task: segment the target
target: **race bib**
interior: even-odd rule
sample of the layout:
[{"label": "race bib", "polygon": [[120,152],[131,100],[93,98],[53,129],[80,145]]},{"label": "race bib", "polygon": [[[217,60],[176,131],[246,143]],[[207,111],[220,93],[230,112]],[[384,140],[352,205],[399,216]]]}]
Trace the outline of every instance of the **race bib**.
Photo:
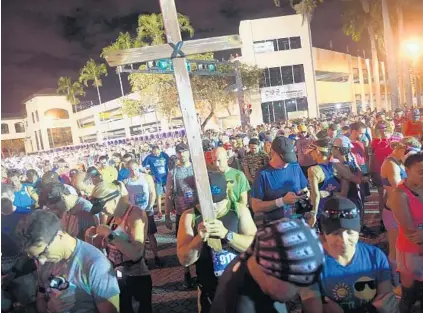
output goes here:
[{"label": "race bib", "polygon": [[223,249],[221,252],[217,252],[213,250],[212,249],[213,259],[213,263],[214,273],[216,277],[218,277],[222,275],[225,269],[233,259],[237,256],[236,254],[229,251]]},{"label": "race bib", "polygon": [[189,205],[193,203],[194,199],[193,191],[186,191],[184,195],[184,199],[185,205]]},{"label": "race bib", "polygon": [[138,193],[134,195],[134,199],[135,205],[140,207],[141,208],[145,208],[147,205],[147,198],[145,194],[146,193]]}]

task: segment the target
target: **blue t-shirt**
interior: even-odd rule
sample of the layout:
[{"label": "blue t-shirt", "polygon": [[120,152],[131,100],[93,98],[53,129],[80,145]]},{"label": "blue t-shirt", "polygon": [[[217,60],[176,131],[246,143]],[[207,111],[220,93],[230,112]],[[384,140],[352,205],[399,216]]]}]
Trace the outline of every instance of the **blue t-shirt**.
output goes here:
[{"label": "blue t-shirt", "polygon": [[130,170],[127,168],[124,167],[120,169],[118,173],[118,177],[117,180],[119,181],[123,181],[128,178],[130,177]]},{"label": "blue t-shirt", "polygon": [[120,293],[119,287],[115,271],[105,255],[95,247],[77,239],[77,245],[72,255],[68,260],[57,263],[46,263],[39,268],[39,286],[48,289],[50,275],[63,278],[69,282],[69,288],[62,292],[63,299],[69,298],[73,298],[75,301],[74,307],[66,311],[73,313],[98,312],[96,305]]},{"label": "blue t-shirt", "polygon": [[[284,196],[289,192],[297,193],[307,187],[308,182],[301,169],[298,163],[291,163],[286,168],[276,169],[268,164],[257,172],[255,178],[251,194],[253,198],[259,199],[263,201],[272,201]],[[265,214],[269,220],[272,220],[284,217],[283,210],[277,209]]]},{"label": "blue t-shirt", "polygon": [[161,152],[159,156],[154,156],[156,155],[151,154],[146,157],[142,163],[143,167],[149,167],[156,183],[165,184],[166,184],[168,171],[168,167],[169,157],[166,153],[162,152]]},{"label": "blue t-shirt", "polygon": [[372,302],[377,292],[377,285],[382,282],[391,280],[391,270],[386,255],[377,247],[360,242],[358,242],[355,254],[351,262],[346,266],[340,265],[336,260],[326,253],[324,268],[321,277],[321,283],[320,292],[322,296],[329,297],[332,301],[336,302],[347,312],[361,307]]}]

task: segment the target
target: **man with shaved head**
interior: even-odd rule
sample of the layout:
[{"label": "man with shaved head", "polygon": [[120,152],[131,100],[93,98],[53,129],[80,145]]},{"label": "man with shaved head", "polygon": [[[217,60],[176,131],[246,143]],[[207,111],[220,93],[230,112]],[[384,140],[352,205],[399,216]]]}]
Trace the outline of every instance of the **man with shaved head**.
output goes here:
[{"label": "man with shaved head", "polygon": [[212,159],[213,165],[217,171],[224,173],[228,186],[228,196],[230,200],[237,203],[241,203],[247,206],[248,200],[247,194],[250,188],[248,181],[244,173],[236,169],[229,167],[228,162],[228,157],[227,152],[222,146],[212,151]]}]

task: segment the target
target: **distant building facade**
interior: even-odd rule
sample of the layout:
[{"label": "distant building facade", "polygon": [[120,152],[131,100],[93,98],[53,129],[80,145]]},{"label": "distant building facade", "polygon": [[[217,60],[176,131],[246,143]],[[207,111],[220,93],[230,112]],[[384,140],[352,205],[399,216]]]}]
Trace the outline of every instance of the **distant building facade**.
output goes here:
[{"label": "distant building facade", "polygon": [[[375,85],[369,60],[343,53],[312,47],[309,25],[304,23],[301,15],[290,15],[280,17],[241,21],[239,31],[243,43],[242,54],[237,60],[250,65],[255,65],[264,70],[259,90],[249,92],[252,109],[250,117],[252,125],[277,122],[299,117],[315,117],[334,110],[358,112],[376,108]],[[64,96],[58,96],[54,90],[38,92],[25,101],[26,116],[10,118],[2,118],[2,129],[1,136],[3,147],[10,146],[10,140],[17,140],[27,153],[48,150],[70,145],[132,137],[170,131],[183,127],[182,116],[167,119],[158,112],[153,111],[131,118],[123,114],[121,97],[104,103],[85,102],[73,107]],[[224,109],[219,110],[206,126],[210,128],[226,128],[240,125],[239,108],[236,102]],[[382,108],[390,108],[388,91],[385,87],[386,77],[384,63],[380,62],[380,76]],[[209,112],[197,112],[200,120],[204,120]],[[133,93],[126,97],[137,99]]]}]

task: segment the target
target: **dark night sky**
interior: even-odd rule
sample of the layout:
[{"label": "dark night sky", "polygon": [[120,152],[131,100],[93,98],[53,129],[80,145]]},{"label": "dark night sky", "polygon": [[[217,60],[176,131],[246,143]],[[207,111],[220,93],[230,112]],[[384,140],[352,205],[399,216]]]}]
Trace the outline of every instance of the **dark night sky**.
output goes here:
[{"label": "dark night sky", "polygon": [[[103,47],[114,41],[120,31],[135,31],[137,24],[137,16],[141,13],[159,12],[158,0],[69,0],[65,1],[43,0],[14,0],[2,2],[2,84],[1,88],[2,113],[16,113],[24,111],[23,100],[35,92],[45,88],[56,88],[59,76],[70,76],[75,80],[78,76],[79,70],[90,57],[102,62],[99,55]],[[196,31],[195,38],[198,38],[237,33],[240,20],[283,15],[292,13],[287,4],[278,9],[273,6],[273,0],[176,0],[178,11],[189,16]],[[339,0],[325,0],[324,4],[318,8],[312,22],[313,45],[317,47],[329,48],[329,41],[332,40],[334,50],[345,51],[347,44],[351,51],[357,51],[358,46],[350,41],[342,32],[341,5]],[[113,70],[109,69],[109,76],[103,79],[104,85],[101,90],[103,101],[110,100],[120,95],[118,80]],[[87,100],[97,98],[94,88],[87,88]]]}]

